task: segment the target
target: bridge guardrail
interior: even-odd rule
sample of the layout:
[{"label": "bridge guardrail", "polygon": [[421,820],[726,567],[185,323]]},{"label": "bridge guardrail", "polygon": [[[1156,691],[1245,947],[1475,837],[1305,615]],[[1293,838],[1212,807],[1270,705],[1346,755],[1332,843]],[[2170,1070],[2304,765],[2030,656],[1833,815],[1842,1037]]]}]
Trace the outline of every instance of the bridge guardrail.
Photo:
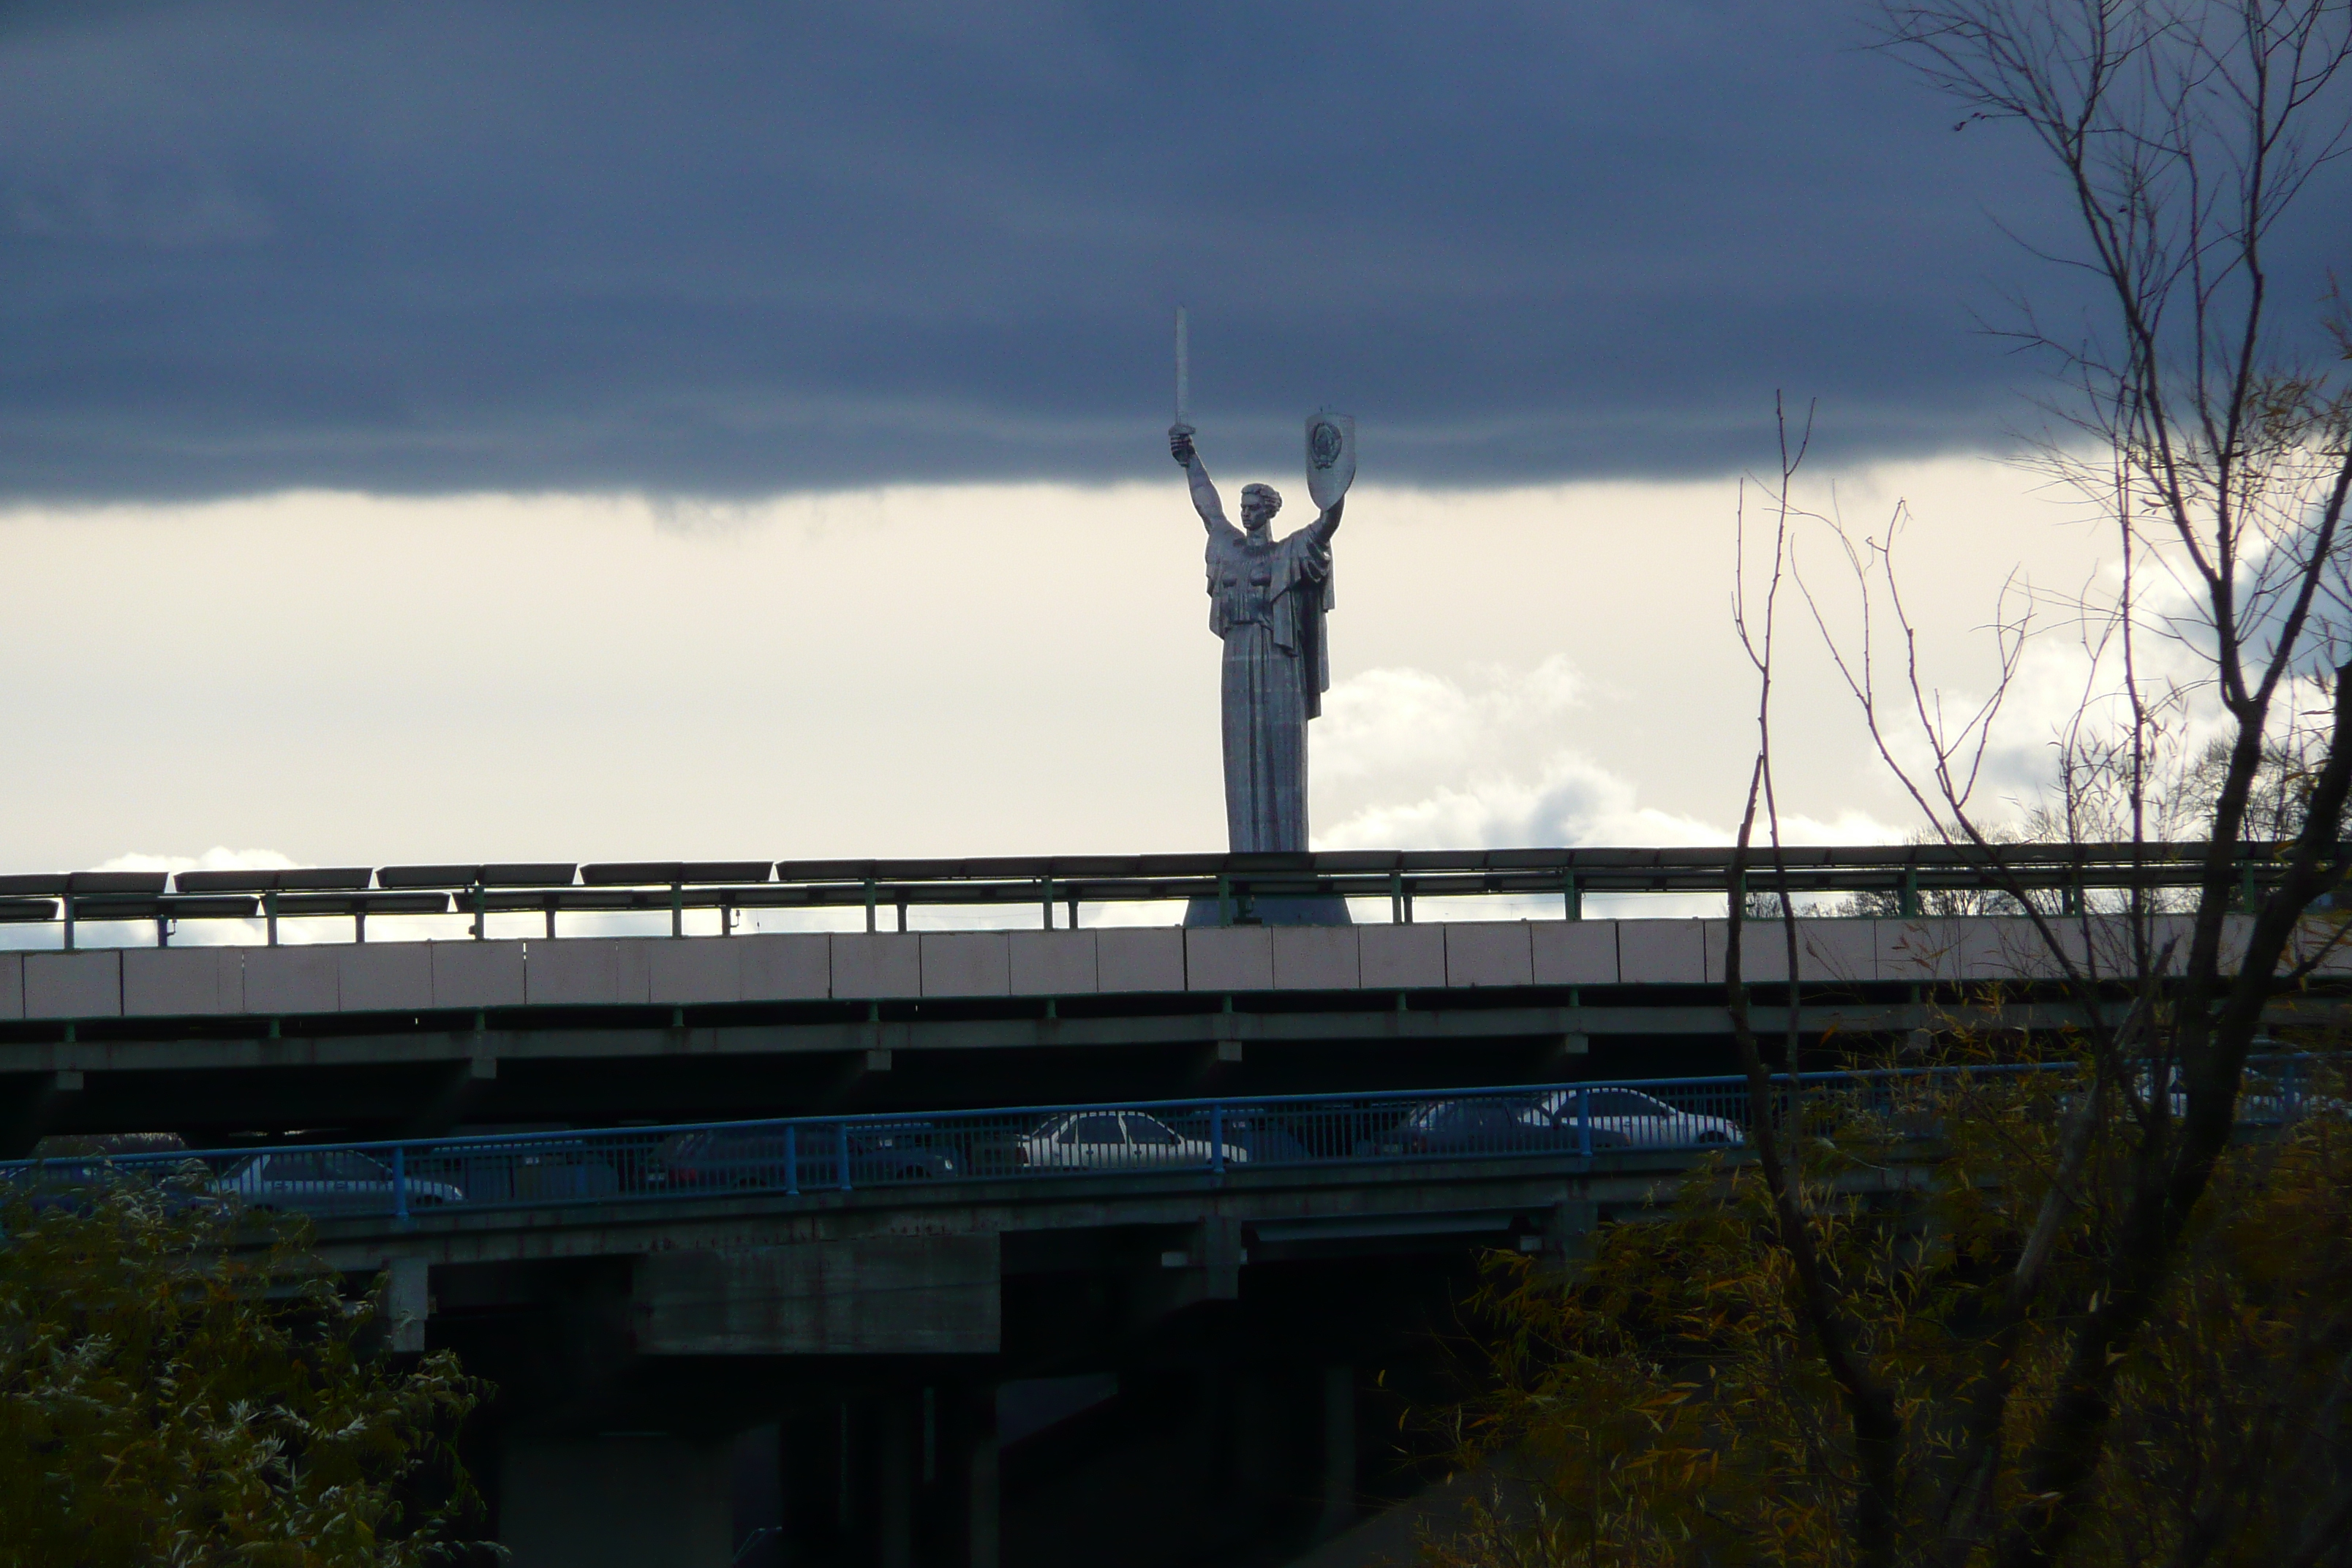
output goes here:
[{"label": "bridge guardrail", "polygon": [[[1215,906],[1222,924],[1248,919],[1253,899],[1309,897],[1387,900],[1392,920],[1410,924],[1415,899],[1503,896],[1558,898],[1565,918],[1579,919],[1586,894],[1716,893],[1738,910],[1750,889],[1809,894],[1890,896],[1905,917],[1920,914],[1922,895],[1951,890],[2042,892],[2071,911],[2097,891],[2194,888],[2205,872],[2202,843],[2121,843],[1799,847],[1752,856],[1737,879],[1730,848],[1574,848],[991,858],[956,860],[824,860],[487,864],[198,871],[0,874],[0,923],[56,923],[68,951],[82,922],[154,922],[159,946],[178,921],[261,921],[274,944],[281,919],[349,918],[363,942],[369,916],[469,916],[469,934],[486,938],[490,915],[541,914],[551,941],[561,914],[668,913],[672,935],[684,935],[686,910],[716,910],[722,934],[747,910],[858,909],[875,931],[879,911],[894,910],[901,931],[910,906],[1032,907],[1048,930],[1064,906],[1075,929],[1080,904],[1190,900]],[[2251,900],[2277,875],[2283,846],[2246,844],[2237,858],[2243,895]]]},{"label": "bridge guardrail", "polygon": [[[47,1202],[98,1180],[185,1178],[195,1189],[251,1206],[331,1216],[373,1215],[413,1223],[470,1211],[768,1194],[795,1198],[874,1188],[1083,1175],[1126,1177],[1541,1156],[1580,1160],[1645,1150],[1729,1151],[1746,1143],[1749,1102],[1746,1079],[1727,1077],[1630,1081],[1597,1080],[1497,1088],[1085,1104],[962,1111],[812,1117],[586,1131],[60,1158],[0,1163],[0,1184]],[[1932,1084],[2073,1068],[2063,1064],[1812,1073],[1774,1079],[1775,1116],[1787,1116],[1797,1093],[1844,1095],[1859,1110],[1898,1116]],[[2352,1106],[2310,1095],[2306,1058],[2281,1056],[2252,1062],[2238,1110],[2241,1122],[2281,1122],[2317,1105],[2343,1113]]]}]

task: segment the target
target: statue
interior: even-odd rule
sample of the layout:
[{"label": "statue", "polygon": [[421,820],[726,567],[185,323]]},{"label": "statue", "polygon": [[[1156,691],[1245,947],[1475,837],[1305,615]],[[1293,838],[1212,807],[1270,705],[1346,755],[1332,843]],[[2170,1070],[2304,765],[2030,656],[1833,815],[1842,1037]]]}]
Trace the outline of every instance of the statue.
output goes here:
[{"label": "statue", "polygon": [[1187,469],[1193,503],[1208,532],[1206,558],[1211,627],[1222,639],[1222,732],[1229,847],[1234,852],[1305,851],[1308,846],[1307,727],[1331,682],[1324,618],[1333,605],[1330,539],[1339,525],[1354,460],[1351,420],[1319,415],[1308,421],[1309,480],[1322,509],[1315,523],[1277,541],[1270,530],[1282,499],[1269,485],[1252,483],[1242,490],[1242,527],[1234,528],[1196,451],[1192,427],[1180,420],[1170,431],[1170,453]]}]

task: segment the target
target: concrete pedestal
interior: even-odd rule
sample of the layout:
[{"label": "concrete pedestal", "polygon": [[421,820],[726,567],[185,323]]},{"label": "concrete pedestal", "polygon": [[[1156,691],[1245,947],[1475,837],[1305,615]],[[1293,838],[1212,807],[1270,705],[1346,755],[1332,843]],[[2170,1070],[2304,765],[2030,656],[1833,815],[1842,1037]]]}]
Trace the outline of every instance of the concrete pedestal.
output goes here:
[{"label": "concrete pedestal", "polygon": [[730,1444],[691,1444],[670,1436],[612,1436],[511,1445],[505,1455],[500,1483],[499,1533],[516,1568],[729,1568],[733,1559]]}]

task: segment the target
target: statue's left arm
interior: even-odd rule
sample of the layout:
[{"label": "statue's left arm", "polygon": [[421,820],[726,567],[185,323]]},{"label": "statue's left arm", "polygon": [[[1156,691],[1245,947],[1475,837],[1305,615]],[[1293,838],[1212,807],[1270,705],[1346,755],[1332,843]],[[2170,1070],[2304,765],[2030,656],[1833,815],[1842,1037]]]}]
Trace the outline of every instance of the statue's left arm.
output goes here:
[{"label": "statue's left arm", "polygon": [[1346,498],[1342,496],[1321,512],[1317,521],[1309,526],[1308,532],[1317,544],[1328,546],[1330,538],[1339,525]]}]

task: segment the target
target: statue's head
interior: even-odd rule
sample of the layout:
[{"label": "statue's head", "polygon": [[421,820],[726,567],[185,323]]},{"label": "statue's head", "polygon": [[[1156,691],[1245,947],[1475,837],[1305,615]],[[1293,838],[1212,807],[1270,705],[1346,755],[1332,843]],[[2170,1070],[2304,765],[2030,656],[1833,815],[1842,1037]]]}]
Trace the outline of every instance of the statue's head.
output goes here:
[{"label": "statue's head", "polygon": [[1244,527],[1254,532],[1265,530],[1283,504],[1279,494],[1273,487],[1261,483],[1253,483],[1244,487],[1242,492],[1241,512]]}]

